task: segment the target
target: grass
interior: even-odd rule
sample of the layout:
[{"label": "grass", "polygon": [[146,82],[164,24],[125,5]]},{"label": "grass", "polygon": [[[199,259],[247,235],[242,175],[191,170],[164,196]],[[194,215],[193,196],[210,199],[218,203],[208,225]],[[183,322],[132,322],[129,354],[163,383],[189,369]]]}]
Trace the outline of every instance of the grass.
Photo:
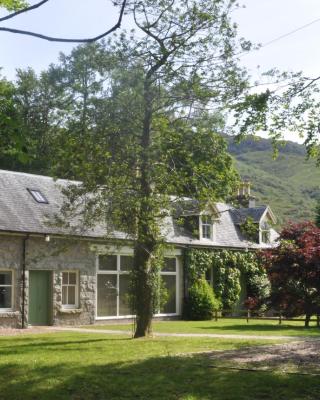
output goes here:
[{"label": "grass", "polygon": [[0,399],[27,400],[35,399],[48,400],[94,400],[152,399],[157,400],[206,400],[210,399],[225,400],[274,399],[280,400],[289,399],[296,400],[318,399],[320,391],[319,377],[287,375],[273,372],[248,372],[210,368],[210,361],[205,357],[198,354],[190,355],[181,355],[181,353],[194,351],[235,349],[263,343],[262,341],[234,340],[221,340],[205,338],[163,338],[134,340],[123,336],[79,333],[53,333],[44,335],[28,335],[0,338]]},{"label": "grass", "polygon": [[[315,326],[315,323],[311,323],[311,327],[308,329],[304,328],[304,321],[293,321],[283,322],[279,325],[278,321],[270,320],[250,320],[248,324],[245,319],[220,319],[217,321],[164,321],[154,322],[153,326],[154,332],[177,333],[193,333],[232,334],[253,335],[298,336],[320,336],[320,329]],[[105,325],[100,325],[88,326],[85,328],[101,329],[132,330],[132,324],[107,324]]]}]

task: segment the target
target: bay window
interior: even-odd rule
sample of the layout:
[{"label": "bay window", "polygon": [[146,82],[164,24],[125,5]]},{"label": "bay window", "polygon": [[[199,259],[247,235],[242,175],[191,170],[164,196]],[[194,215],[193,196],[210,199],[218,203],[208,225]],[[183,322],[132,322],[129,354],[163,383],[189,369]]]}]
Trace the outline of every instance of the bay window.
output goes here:
[{"label": "bay window", "polygon": [[[97,262],[97,318],[128,317],[133,315],[133,311],[130,306],[129,297],[130,277],[129,273],[133,266],[133,256],[126,254],[114,254],[110,255],[99,255]],[[164,265],[160,273],[166,294],[166,301],[156,312],[156,314],[176,314],[178,309],[177,300],[177,263],[175,257],[166,257],[164,260]]]}]

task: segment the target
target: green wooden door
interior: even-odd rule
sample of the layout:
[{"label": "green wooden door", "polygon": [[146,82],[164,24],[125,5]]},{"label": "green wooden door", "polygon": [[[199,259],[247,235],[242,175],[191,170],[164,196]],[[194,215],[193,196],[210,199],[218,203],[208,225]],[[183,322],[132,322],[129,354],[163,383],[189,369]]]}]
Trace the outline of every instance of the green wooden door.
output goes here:
[{"label": "green wooden door", "polygon": [[51,271],[29,271],[29,321],[28,321],[30,325],[49,325],[51,322]]}]

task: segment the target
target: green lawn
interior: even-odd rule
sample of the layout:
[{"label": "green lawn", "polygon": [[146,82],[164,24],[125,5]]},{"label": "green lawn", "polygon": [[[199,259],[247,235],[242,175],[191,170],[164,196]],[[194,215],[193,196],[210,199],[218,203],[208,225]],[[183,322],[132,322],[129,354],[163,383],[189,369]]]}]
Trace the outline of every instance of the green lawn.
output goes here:
[{"label": "green lawn", "polygon": [[[304,336],[320,336],[320,329],[315,326],[315,323],[311,323],[311,327],[308,329],[304,328],[304,321],[292,321],[284,322],[280,326],[278,321],[264,320],[250,320],[248,324],[245,319],[220,319],[217,321],[164,321],[154,322],[153,326],[154,332],[177,333],[189,333],[236,334],[251,335]],[[103,325],[88,326],[85,328],[104,329],[127,330],[132,330],[132,324],[107,324]]]},{"label": "green lawn", "polygon": [[195,351],[232,349],[264,343],[262,341],[202,339],[194,338],[179,338],[133,339],[123,336],[80,333],[52,333],[44,335],[28,335],[0,338],[0,398],[11,400],[46,400],[50,399],[91,400],[153,399],[158,400],[238,400],[275,399],[279,400],[318,399],[320,391],[320,379],[316,376],[287,375],[276,372],[248,372],[210,368],[211,364],[207,357],[198,355],[182,355],[181,353]]}]

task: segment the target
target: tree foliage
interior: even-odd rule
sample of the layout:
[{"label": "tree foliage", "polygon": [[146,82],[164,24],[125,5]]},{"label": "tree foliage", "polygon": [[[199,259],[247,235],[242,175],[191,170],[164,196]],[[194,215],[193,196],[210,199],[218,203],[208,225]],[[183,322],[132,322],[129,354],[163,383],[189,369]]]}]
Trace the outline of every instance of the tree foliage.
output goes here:
[{"label": "tree foliage", "polygon": [[264,252],[263,258],[271,284],[271,300],[274,308],[281,311],[285,316],[293,316],[306,315],[306,326],[308,326],[311,315],[320,313],[320,229],[315,226],[311,221],[297,224],[292,223],[283,229],[280,235],[278,247]]},{"label": "tree foliage", "polygon": [[281,72],[275,68],[262,74],[263,80],[259,83],[269,86],[267,90],[258,93],[250,94],[241,98],[239,102],[233,106],[235,121],[235,126],[240,126],[239,135],[241,138],[249,133],[255,134],[258,130],[266,132],[273,141],[275,155],[277,155],[279,145],[283,142],[284,134],[292,133],[296,138],[297,134],[304,142],[309,157],[315,157],[320,163],[320,138],[319,134],[320,118],[320,104],[319,97],[320,87],[319,85],[320,77],[310,77],[306,76],[301,72]]},{"label": "tree foliage", "polygon": [[315,218],[315,223],[318,228],[320,228],[320,198],[317,202],[315,210],[316,213]]},{"label": "tree foliage", "polygon": [[0,7],[7,9],[9,11],[17,11],[25,7],[27,7],[27,2],[26,2],[23,0],[0,0]]}]

